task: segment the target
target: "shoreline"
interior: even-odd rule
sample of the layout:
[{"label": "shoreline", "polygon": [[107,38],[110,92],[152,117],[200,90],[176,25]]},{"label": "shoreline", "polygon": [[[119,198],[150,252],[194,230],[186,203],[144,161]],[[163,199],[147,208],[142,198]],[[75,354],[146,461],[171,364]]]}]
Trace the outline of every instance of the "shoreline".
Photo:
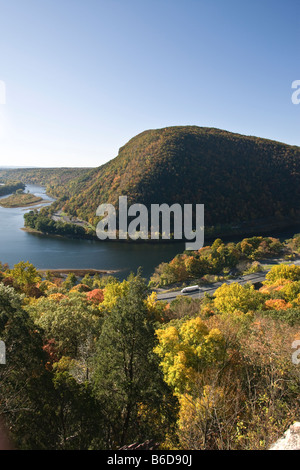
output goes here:
[{"label": "shoreline", "polygon": [[81,277],[85,276],[87,274],[93,275],[97,274],[106,275],[112,275],[117,273],[121,271],[119,270],[102,270],[91,268],[92,269],[85,268],[81,269],[75,268],[64,268],[60,269],[58,268],[52,269],[48,269],[44,268],[46,269],[37,269],[38,274],[47,274],[45,273],[49,272],[52,274],[58,274],[65,275],[71,273],[73,273],[78,276]]},{"label": "shoreline", "polygon": [[[25,204],[2,204],[0,201],[0,206],[4,208],[11,209],[21,208],[30,209],[31,207],[47,203],[51,202],[43,199],[41,197],[38,201]],[[6,198],[3,198],[4,202]]]},{"label": "shoreline", "polygon": [[[278,238],[281,232],[293,230],[295,234],[300,232],[300,224],[293,221],[280,224],[268,224],[249,227],[248,230],[244,228],[240,230],[222,231],[217,231],[211,234],[210,227],[207,227],[207,235],[204,228],[204,247],[207,242],[211,242],[220,237],[225,242],[229,240],[236,239],[250,238],[254,236],[271,236]],[[133,240],[129,239],[111,239],[101,240],[95,235],[78,236],[64,235],[39,231],[38,230],[23,226],[19,229],[28,233],[45,237],[49,237],[65,239],[69,239],[86,240],[100,242],[131,244],[129,243],[154,245],[164,243],[169,244],[184,244],[188,240],[166,239],[153,240],[152,238],[146,240],[142,239]]]},{"label": "shoreline", "polygon": [[20,227],[20,231],[21,230],[25,232],[30,233],[34,235],[39,235],[39,236],[56,238],[67,239],[86,240],[100,240],[96,237],[89,236],[83,237],[79,237],[63,235],[52,233],[48,233],[40,231],[28,227],[22,226],[24,227]]}]

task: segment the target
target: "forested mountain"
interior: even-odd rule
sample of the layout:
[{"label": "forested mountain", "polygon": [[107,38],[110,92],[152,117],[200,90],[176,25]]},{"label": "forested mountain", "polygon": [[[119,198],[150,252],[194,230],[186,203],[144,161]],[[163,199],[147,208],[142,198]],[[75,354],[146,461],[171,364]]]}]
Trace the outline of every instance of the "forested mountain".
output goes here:
[{"label": "forested mountain", "polygon": [[[261,138],[240,135],[217,129],[192,126],[178,126],[145,131],[133,138],[119,150],[118,156],[104,165],[94,169],[65,169],[61,176],[57,173],[49,179],[50,173],[47,177],[52,194],[59,198],[58,205],[67,212],[96,224],[95,212],[99,204],[109,202],[117,205],[119,195],[127,195],[129,203],[138,202],[148,206],[153,203],[205,204],[205,227],[254,221],[260,219],[280,222],[283,218],[296,219],[300,212],[299,202],[300,184],[300,148]],[[28,170],[28,174],[32,174],[38,170]],[[42,177],[45,170],[39,170]]]},{"label": "forested mountain", "polygon": [[[185,126],[145,131],[132,139],[120,149],[117,157],[101,167],[91,170],[69,182],[67,190],[68,199],[64,205],[65,210],[92,222],[98,205],[107,202],[116,204],[120,195],[127,195],[129,203],[136,202],[148,205],[154,203],[180,203],[205,204],[205,226],[247,221],[269,217],[294,217],[299,214],[300,176],[300,148],[268,140],[234,134],[220,130],[193,126]],[[59,187],[61,196],[65,195],[65,187]]]},{"label": "forested mountain", "polygon": [[23,190],[24,190],[25,186],[21,181],[16,181],[14,182],[10,182],[5,184],[1,184],[0,187],[0,197],[1,197],[16,191],[20,189]]},{"label": "forested mountain", "polygon": [[4,181],[13,179],[24,183],[42,185],[47,186],[50,192],[57,186],[63,185],[75,178],[84,173],[89,169],[85,168],[16,168],[12,169],[6,168],[0,168],[0,180]]}]

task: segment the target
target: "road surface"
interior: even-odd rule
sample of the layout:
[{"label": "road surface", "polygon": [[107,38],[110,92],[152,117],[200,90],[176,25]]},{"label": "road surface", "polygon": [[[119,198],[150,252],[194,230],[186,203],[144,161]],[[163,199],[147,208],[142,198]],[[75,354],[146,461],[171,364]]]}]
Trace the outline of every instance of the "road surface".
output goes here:
[{"label": "road surface", "polygon": [[166,293],[157,293],[157,299],[160,300],[171,301],[175,299],[179,295],[186,297],[190,297],[195,299],[199,299],[204,297],[205,293],[212,295],[222,284],[227,283],[225,284],[238,283],[243,285],[249,282],[253,284],[263,282],[266,276],[266,272],[261,273],[256,273],[243,276],[239,277],[235,279],[229,279],[231,280],[217,282],[207,286],[200,287],[200,289],[182,294],[180,290],[172,292]]}]

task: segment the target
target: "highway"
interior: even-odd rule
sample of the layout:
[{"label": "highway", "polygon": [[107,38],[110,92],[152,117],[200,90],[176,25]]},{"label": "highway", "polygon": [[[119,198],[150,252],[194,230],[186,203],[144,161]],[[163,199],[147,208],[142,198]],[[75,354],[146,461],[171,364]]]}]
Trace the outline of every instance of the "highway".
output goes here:
[{"label": "highway", "polygon": [[[160,300],[172,301],[179,295],[187,297],[186,296],[197,299],[203,298],[206,292],[211,295],[224,283],[229,284],[236,282],[243,285],[249,282],[253,284],[265,281],[267,271],[262,272],[241,276],[230,280],[213,283],[207,286],[202,286],[197,290],[183,294],[180,290],[168,293],[160,292],[157,293],[157,299]],[[264,265],[289,264],[300,265],[300,260],[298,254],[298,258],[291,261],[286,261],[280,258],[261,261],[260,263],[263,267]]]},{"label": "highway", "polygon": [[157,299],[160,300],[171,301],[175,299],[179,295],[186,297],[190,297],[195,299],[199,299],[204,297],[205,293],[212,295],[222,284],[227,283],[225,284],[238,283],[243,285],[249,282],[253,284],[265,281],[266,271],[261,273],[256,273],[238,277],[238,278],[214,283],[207,286],[202,286],[197,290],[183,294],[180,290],[172,292],[164,293],[157,293]]}]

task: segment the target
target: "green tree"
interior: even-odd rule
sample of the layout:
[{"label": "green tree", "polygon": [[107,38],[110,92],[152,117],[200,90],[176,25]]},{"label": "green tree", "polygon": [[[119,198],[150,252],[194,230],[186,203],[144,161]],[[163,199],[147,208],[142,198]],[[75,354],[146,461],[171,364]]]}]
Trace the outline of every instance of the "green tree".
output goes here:
[{"label": "green tree", "polygon": [[89,287],[91,288],[89,289],[93,289],[93,285],[94,281],[92,277],[91,278],[90,274],[87,274],[82,278],[81,283],[88,286]]},{"label": "green tree", "polygon": [[9,270],[8,274],[13,277],[17,284],[22,288],[27,289],[36,285],[37,282],[41,281],[41,278],[38,273],[36,268],[31,263],[22,261],[15,265],[14,265],[13,269]]},{"label": "green tree", "polygon": [[77,278],[75,274],[73,273],[69,273],[66,278],[66,279],[63,284],[63,288],[67,291],[69,290],[76,285],[77,281]]},{"label": "green tree", "polygon": [[93,396],[91,386],[87,381],[83,383],[79,383],[72,377],[68,371],[57,368],[54,373],[53,381],[55,393],[54,392],[57,432],[57,440],[56,449],[67,450],[89,450],[92,446],[95,440],[99,446],[103,445],[103,437],[105,434],[103,427],[103,421],[101,408],[99,403]]},{"label": "green tree", "polygon": [[97,352],[93,361],[94,367],[93,381],[96,395],[103,405],[106,417],[106,426],[110,433],[107,444],[109,448],[115,448],[138,439],[146,439],[148,435],[140,435],[142,429],[137,424],[139,407],[143,404],[152,407],[157,407],[162,396],[163,382],[153,350],[155,340],[153,323],[149,320],[145,301],[147,291],[145,283],[138,272],[137,277],[132,276],[128,279],[129,287],[112,307],[104,322],[97,346]]},{"label": "green tree", "polygon": [[0,338],[6,345],[6,364],[0,366],[0,382],[1,386],[0,405],[0,419],[4,418],[13,440],[15,447],[19,449],[50,448],[55,440],[55,420],[54,411],[51,405],[53,398],[53,388],[50,375],[45,368],[46,358],[42,348],[42,334],[22,307],[22,297],[12,288],[0,284]]},{"label": "green tree", "polygon": [[60,353],[74,358],[78,356],[80,346],[84,344],[89,337],[96,338],[100,332],[102,322],[98,308],[89,303],[84,294],[75,293],[68,297],[56,298],[55,293],[53,298],[41,298],[39,301],[29,305],[27,310],[35,321],[36,325],[43,329],[46,339],[55,339]]}]

